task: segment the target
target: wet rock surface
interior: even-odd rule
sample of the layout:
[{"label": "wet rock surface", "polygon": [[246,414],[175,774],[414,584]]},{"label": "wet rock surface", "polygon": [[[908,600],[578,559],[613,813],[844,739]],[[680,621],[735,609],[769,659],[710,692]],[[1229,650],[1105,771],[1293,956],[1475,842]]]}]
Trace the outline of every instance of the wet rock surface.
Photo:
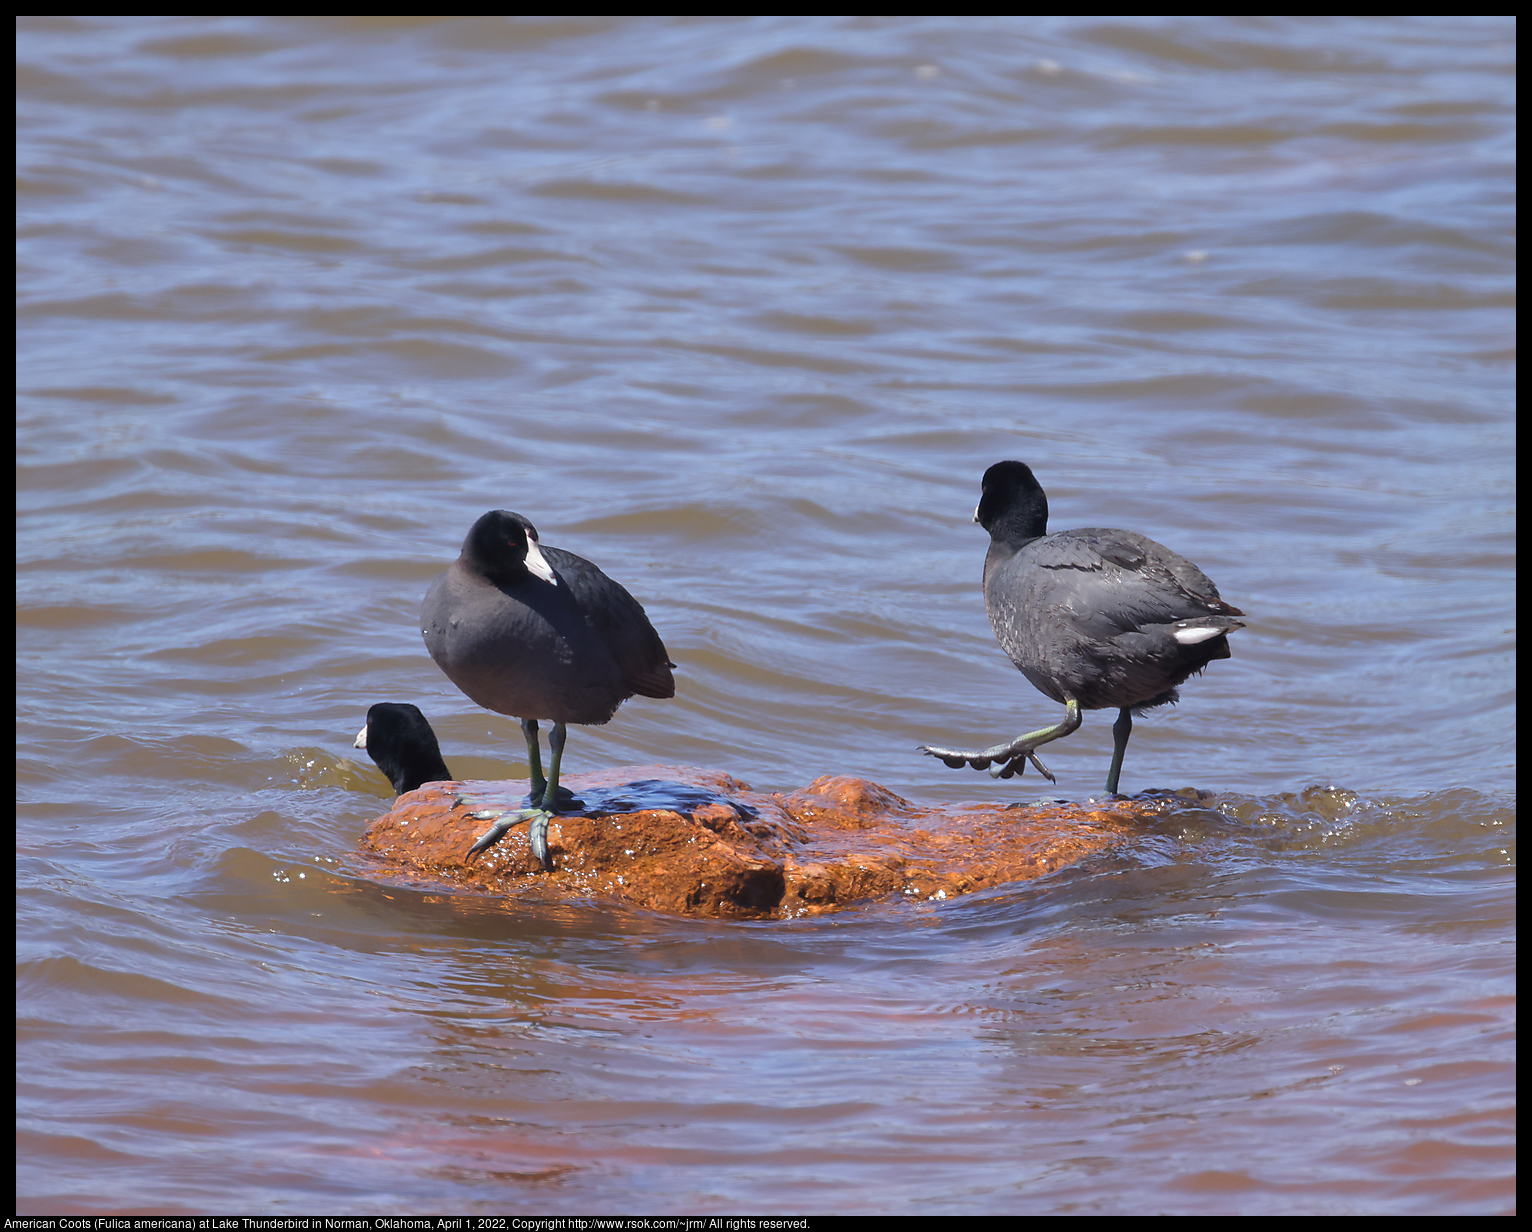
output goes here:
[{"label": "wet rock surface", "polygon": [[548,838],[554,869],[545,873],[531,852],[525,823],[470,862],[467,851],[491,822],[470,815],[481,810],[522,808],[529,784],[514,780],[427,784],[398,798],[393,809],[369,825],[361,844],[384,878],[550,900],[603,899],[670,914],[722,918],[788,918],[818,914],[889,895],[940,899],[1043,875],[1128,838],[1159,808],[1126,798],[1095,803],[916,805],[876,784],[850,776],[826,775],[791,793],[760,793],[728,775],[685,766],[646,766],[562,777],[583,807],[552,818]]}]

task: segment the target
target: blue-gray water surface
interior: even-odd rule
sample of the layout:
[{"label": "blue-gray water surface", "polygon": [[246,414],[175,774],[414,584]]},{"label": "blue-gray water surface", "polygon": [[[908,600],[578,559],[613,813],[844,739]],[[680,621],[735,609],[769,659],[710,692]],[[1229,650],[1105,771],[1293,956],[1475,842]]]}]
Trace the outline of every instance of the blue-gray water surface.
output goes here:
[{"label": "blue-gray water surface", "polygon": [[[23,18],[18,39],[18,1206],[23,1213],[841,1213],[1488,1214],[1514,1209],[1513,21],[1510,18]],[[572,730],[566,768],[692,763],[777,791],[844,772],[924,803],[1099,795],[1112,745],[1107,711],[1047,752],[1058,785],[948,770],[916,745],[1001,740],[1059,717],[994,644],[978,583],[987,538],[971,521],[983,469],[1003,457],[1029,461],[1049,493],[1054,527],[1130,527],[1193,559],[1248,616],[1232,653],[1136,724],[1121,790],[1195,787],[1211,798],[1145,828],[1141,841],[1038,881],[942,902],[876,902],[826,918],[748,924],[675,920],[595,902],[561,908],[391,887],[357,858],[358,837],[392,793],[351,739],[374,700],[419,704],[460,778],[525,775],[515,720],[477,709],[436,670],[420,642],[418,603],[481,512],[507,507],[622,581],[646,607],[678,665],[675,700],[632,699],[607,727]]]}]

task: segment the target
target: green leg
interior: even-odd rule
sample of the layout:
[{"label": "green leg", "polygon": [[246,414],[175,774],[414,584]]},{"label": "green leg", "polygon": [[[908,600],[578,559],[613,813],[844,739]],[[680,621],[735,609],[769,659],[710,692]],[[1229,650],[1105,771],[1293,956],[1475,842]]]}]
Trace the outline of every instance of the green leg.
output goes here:
[{"label": "green leg", "polygon": [[537,721],[530,719],[521,719],[520,721],[527,747],[531,793],[531,801],[535,801],[545,793],[546,781],[542,771]]},{"label": "green leg", "polygon": [[978,770],[988,769],[992,777],[1007,778],[1023,771],[1028,760],[1051,782],[1056,782],[1056,777],[1035,757],[1034,750],[1044,744],[1071,734],[1082,724],[1081,707],[1076,699],[1066,700],[1066,715],[1059,723],[1022,735],[1007,743],[976,751],[951,750],[930,746],[921,746],[921,751],[941,759],[950,767],[958,768],[966,764]]},{"label": "green leg", "polygon": [[[559,771],[566,738],[566,725],[562,722],[553,723],[549,735],[549,771],[546,779],[542,772],[536,720],[523,719],[522,725],[527,737],[531,777],[529,840],[532,851],[547,871],[552,869],[547,843],[548,823],[559,798]],[[567,798],[571,794],[566,791],[562,794]]]},{"label": "green leg", "polygon": [[1114,739],[1114,752],[1110,767],[1105,790],[1110,794],[1118,794],[1118,782],[1126,748],[1132,728],[1132,719],[1130,709],[1125,707],[1120,710],[1119,718],[1112,727]]},{"label": "green leg", "polygon": [[1011,742],[1011,747],[1021,749],[1021,756],[1014,755],[1006,762],[992,766],[988,771],[992,778],[1009,778],[1024,771],[1028,759],[1051,783],[1058,780],[1035,756],[1032,751],[1044,744],[1071,734],[1081,725],[1082,717],[1079,703],[1072,698],[1066,702],[1065,718],[1058,723],[1024,735]]},{"label": "green leg", "polygon": [[567,736],[566,723],[556,721],[551,728],[549,739],[550,757],[550,767],[541,804],[542,809],[550,813],[555,812],[558,796],[560,767]]},{"label": "green leg", "polygon": [[538,725],[535,720],[521,719],[521,725],[527,741],[530,787],[526,803],[531,808],[545,807],[552,813],[560,810],[571,811],[584,806],[569,789],[558,786],[559,763],[564,745],[566,728],[564,723],[553,723],[549,735],[551,777],[545,777],[542,767],[538,737]]},{"label": "green leg", "polygon": [[[559,777],[562,756],[568,734],[565,722],[554,722],[549,735],[549,770],[540,802],[535,790],[531,801],[529,835],[531,849],[546,870],[551,870],[552,864],[547,845],[548,822],[557,808],[560,797]],[[571,799],[571,794],[565,789],[562,794],[566,802]]]},{"label": "green leg", "polygon": [[[560,791],[558,784],[559,768],[566,735],[564,723],[555,723],[550,733],[550,775],[545,777],[542,769],[537,720],[521,719],[521,724],[527,747],[531,791],[528,797],[528,808],[510,811],[488,810],[472,814],[477,819],[494,819],[494,824],[470,847],[469,859],[492,846],[512,828],[524,821],[529,821],[530,848],[546,870],[552,867],[547,845],[548,821]],[[567,790],[562,793],[566,804],[579,805]]]}]

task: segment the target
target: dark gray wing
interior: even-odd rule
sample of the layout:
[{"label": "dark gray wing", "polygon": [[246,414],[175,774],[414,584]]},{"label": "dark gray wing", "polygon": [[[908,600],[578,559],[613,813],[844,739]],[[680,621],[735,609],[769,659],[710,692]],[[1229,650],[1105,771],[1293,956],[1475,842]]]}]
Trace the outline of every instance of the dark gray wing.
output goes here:
[{"label": "dark gray wing", "polygon": [[1214,583],[1197,566],[1158,543],[1132,531],[1104,528],[1087,528],[1061,532],[1033,542],[1014,559],[1031,561],[1034,595],[1069,615],[1071,624],[1086,635],[1108,637],[1123,631],[1214,615],[1238,616],[1244,613],[1223,601]]},{"label": "dark gray wing", "polygon": [[670,699],[676,692],[667,651],[640,603],[623,587],[590,562],[570,552],[540,545],[544,556],[567,585],[589,628],[607,647],[622,674],[624,687],[641,696]]}]

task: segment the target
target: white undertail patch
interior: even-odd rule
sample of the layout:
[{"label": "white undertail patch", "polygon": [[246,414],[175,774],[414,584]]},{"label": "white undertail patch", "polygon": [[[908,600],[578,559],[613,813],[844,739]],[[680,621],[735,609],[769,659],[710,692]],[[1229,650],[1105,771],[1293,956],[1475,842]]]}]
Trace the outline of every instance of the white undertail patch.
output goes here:
[{"label": "white undertail patch", "polygon": [[1194,645],[1221,635],[1224,631],[1215,627],[1190,627],[1176,629],[1173,636],[1178,643],[1186,645]]}]

